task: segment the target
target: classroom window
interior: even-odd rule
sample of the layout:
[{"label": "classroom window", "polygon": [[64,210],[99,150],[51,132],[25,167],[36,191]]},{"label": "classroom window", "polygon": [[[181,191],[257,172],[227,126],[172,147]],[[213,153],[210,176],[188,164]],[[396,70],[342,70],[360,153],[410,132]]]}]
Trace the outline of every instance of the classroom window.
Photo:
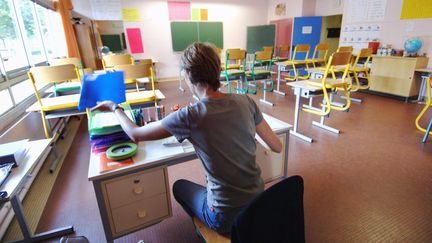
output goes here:
[{"label": "classroom window", "polygon": [[[10,111],[8,114],[13,113],[12,109],[24,101],[31,102],[27,98],[34,95],[33,87],[27,76],[27,72],[32,66],[46,65],[48,59],[66,56],[67,50],[61,18],[58,13],[43,7],[30,0],[0,0],[0,101],[0,121],[5,112]],[[42,88],[43,85],[37,88]]]}]

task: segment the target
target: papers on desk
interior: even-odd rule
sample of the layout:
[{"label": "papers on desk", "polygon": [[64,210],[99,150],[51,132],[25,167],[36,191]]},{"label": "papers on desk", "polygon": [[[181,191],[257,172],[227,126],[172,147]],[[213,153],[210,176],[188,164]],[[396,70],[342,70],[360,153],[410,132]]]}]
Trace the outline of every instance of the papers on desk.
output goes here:
[{"label": "papers on desk", "polygon": [[14,167],[19,166],[19,165],[25,157],[27,150],[27,145],[28,139],[23,139],[25,140],[21,140],[9,143],[3,144],[0,145],[0,164],[13,163]]}]

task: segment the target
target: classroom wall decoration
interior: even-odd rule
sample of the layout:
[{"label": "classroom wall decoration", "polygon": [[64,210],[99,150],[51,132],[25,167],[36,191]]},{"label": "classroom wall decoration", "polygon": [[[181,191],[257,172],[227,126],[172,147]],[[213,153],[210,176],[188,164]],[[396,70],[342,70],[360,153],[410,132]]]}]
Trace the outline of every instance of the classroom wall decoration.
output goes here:
[{"label": "classroom wall decoration", "polygon": [[180,20],[191,20],[191,7],[190,2],[180,1],[168,1],[169,20],[171,21]]},{"label": "classroom wall decoration", "polygon": [[354,50],[358,51],[363,48],[367,48],[369,42],[379,40],[381,31],[381,24],[377,23],[366,23],[362,24],[348,24],[343,27],[341,31],[340,41],[339,46],[353,46]]},{"label": "classroom wall decoration", "polygon": [[250,53],[254,53],[257,51],[262,51],[263,46],[274,46],[275,42],[275,26],[276,25],[272,24],[270,25],[252,26],[248,26],[247,29],[247,52]]},{"label": "classroom wall decoration", "polygon": [[401,15],[400,19],[411,19],[428,18],[432,18],[432,4],[430,0],[403,0]]},{"label": "classroom wall decoration", "polygon": [[208,9],[192,8],[192,20],[197,21],[207,21],[208,19]]},{"label": "classroom wall decoration", "polygon": [[136,22],[140,21],[140,12],[138,8],[122,8],[122,15],[123,21],[132,22]]},{"label": "classroom wall decoration", "polygon": [[126,28],[126,33],[129,45],[130,51],[133,54],[140,53],[144,53],[144,49],[142,41],[141,33],[140,28]]},{"label": "classroom wall decoration", "polygon": [[122,18],[121,5],[120,0],[90,0],[90,3],[92,11],[93,19],[96,20],[122,20]]},{"label": "classroom wall decoration", "polygon": [[285,16],[286,14],[286,4],[284,3],[280,3],[276,5],[275,8],[275,15],[280,16]]},{"label": "classroom wall decoration", "polygon": [[219,48],[223,48],[223,22],[171,22],[171,28],[172,46],[174,51],[182,51],[188,46],[194,42],[198,41],[201,42],[207,42],[212,43]]},{"label": "classroom wall decoration", "polygon": [[387,0],[351,0],[348,6],[347,14],[344,14],[344,18],[347,17],[347,23],[369,22],[373,22],[380,21],[384,20],[386,7],[387,5]]}]

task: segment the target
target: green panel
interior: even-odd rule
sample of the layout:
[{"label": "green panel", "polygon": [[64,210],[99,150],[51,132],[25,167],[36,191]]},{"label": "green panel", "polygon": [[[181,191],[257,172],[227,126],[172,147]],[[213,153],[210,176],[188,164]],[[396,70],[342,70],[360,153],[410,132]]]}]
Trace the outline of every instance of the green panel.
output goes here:
[{"label": "green panel", "polygon": [[120,35],[101,35],[101,38],[103,45],[109,47],[110,51],[115,52],[122,51],[123,49],[121,43],[121,39]]},{"label": "green panel", "polygon": [[199,41],[202,42],[207,42],[212,43],[216,46],[223,49],[223,23],[221,22],[200,22],[198,23],[199,29]]},{"label": "green panel", "polygon": [[251,26],[247,27],[247,52],[249,53],[253,53],[257,51],[262,51],[262,47],[265,46],[274,46],[275,40],[275,25],[263,25],[261,26]]},{"label": "green panel", "polygon": [[173,50],[176,51],[182,51],[188,46],[194,42],[198,41],[198,27],[197,22],[171,22],[171,33]]}]

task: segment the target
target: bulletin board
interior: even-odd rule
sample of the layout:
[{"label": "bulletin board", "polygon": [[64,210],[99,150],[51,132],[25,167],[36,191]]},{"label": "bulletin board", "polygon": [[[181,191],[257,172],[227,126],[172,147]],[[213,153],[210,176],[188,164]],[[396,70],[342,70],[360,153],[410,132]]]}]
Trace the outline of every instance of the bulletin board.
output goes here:
[{"label": "bulletin board", "polygon": [[274,46],[275,44],[275,26],[276,25],[272,24],[270,25],[252,26],[248,26],[247,29],[247,52],[250,53],[254,53],[257,51],[261,51],[263,50],[263,46]]},{"label": "bulletin board", "polygon": [[101,34],[101,38],[102,42],[103,45],[109,47],[110,51],[115,52],[121,51],[123,50],[121,42],[121,37],[119,34],[109,35],[105,35]]},{"label": "bulletin board", "polygon": [[207,42],[211,43],[220,48],[223,48],[223,22],[171,22],[171,32],[173,51],[183,51],[186,47],[195,42]]}]

